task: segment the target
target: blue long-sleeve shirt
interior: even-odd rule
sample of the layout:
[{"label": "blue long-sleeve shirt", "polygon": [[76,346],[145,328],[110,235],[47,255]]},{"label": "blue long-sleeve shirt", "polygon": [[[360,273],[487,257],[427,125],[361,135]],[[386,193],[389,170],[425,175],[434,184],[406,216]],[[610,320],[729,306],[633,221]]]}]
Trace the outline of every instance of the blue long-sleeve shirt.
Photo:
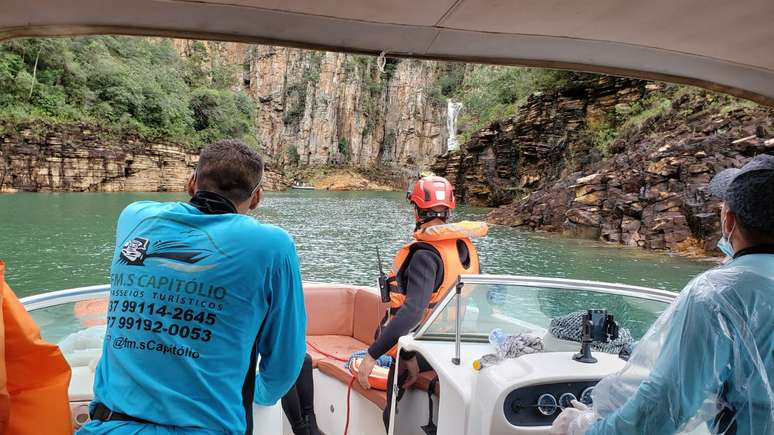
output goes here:
[{"label": "blue long-sleeve shirt", "polygon": [[[251,417],[253,400],[260,405],[271,405],[283,396],[296,380],[304,357],[306,320],[298,258],[293,241],[285,231],[275,226],[261,224],[251,217],[232,213],[206,214],[187,203],[136,202],[128,206],[119,217],[111,274],[111,289],[103,354],[95,373],[94,400],[115,411],[155,423],[151,425],[117,421],[88,423],[78,434],[124,433],[245,433]],[[256,358],[260,358],[259,373],[255,375]]]},{"label": "blue long-sleeve shirt", "polygon": [[[712,433],[720,432],[715,420],[720,406],[730,412],[738,434],[773,434],[774,430],[772,383],[774,379],[774,271],[774,254],[755,254],[742,256],[723,266],[709,271],[693,280],[687,287],[664,330],[643,339],[651,341],[649,348],[658,351],[658,356],[651,357],[655,362],[651,372],[622,406],[594,424],[585,434],[590,435],[613,434],[674,434],[698,414],[707,422]],[[614,380],[605,390],[621,397],[625,388],[617,388]],[[600,397],[601,401],[615,401],[614,397]]]}]

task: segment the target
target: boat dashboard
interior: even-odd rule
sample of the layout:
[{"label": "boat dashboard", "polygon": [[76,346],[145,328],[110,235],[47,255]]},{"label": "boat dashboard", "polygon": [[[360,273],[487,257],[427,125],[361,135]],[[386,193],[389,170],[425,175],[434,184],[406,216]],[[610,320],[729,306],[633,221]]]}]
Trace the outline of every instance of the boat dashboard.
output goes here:
[{"label": "boat dashboard", "polygon": [[513,390],[506,396],[503,407],[505,418],[510,424],[516,427],[547,426],[551,425],[561,409],[573,406],[571,402],[577,400],[587,405],[592,405],[593,401],[592,396],[594,387],[598,381],[567,382],[562,382],[527,386]]},{"label": "boat dashboard", "polygon": [[[619,352],[641,337],[675,297],[671,292],[619,285],[557,279],[479,275],[462,277],[455,291],[450,293],[414,335],[401,338],[400,347],[420,353],[439,377],[440,391],[436,408],[438,433],[549,434],[552,422],[574,400],[593,405],[595,386],[601,379],[622,369],[626,363],[626,352]],[[427,398],[409,394],[395,405],[399,411],[393,415],[395,434],[413,433],[428,416]],[[609,321],[615,324],[615,336],[605,336],[590,349],[591,361],[582,361],[575,355],[582,354],[583,324],[599,313],[611,314]],[[535,337],[540,343],[539,351],[517,355],[498,356],[498,343],[492,342],[493,330],[509,336]],[[489,357],[489,364],[476,364]]]},{"label": "boat dashboard", "polygon": [[[439,378],[441,391],[437,414],[438,433],[460,433],[456,428],[465,427],[468,434],[487,433],[505,434],[550,433],[550,426],[561,411],[573,399],[591,404],[593,400],[593,388],[600,379],[623,368],[626,362],[617,355],[599,352],[593,353],[598,361],[592,365],[573,360],[574,351],[547,352],[535,353],[507,359],[495,365],[477,370],[473,368],[474,362],[485,354],[495,352],[495,347],[487,343],[462,343],[459,364],[454,364],[455,352],[450,343],[426,342],[405,336],[401,341],[402,348],[415,351],[422,355],[433,368]],[[426,421],[427,398],[408,393],[397,405],[399,411],[395,416],[396,434],[413,433],[419,422]]]}]

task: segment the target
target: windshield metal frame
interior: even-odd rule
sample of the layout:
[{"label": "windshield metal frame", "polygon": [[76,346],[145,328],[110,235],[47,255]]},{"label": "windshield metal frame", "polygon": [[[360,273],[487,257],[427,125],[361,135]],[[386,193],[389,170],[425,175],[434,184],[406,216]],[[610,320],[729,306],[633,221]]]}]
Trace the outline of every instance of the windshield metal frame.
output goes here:
[{"label": "windshield metal frame", "polygon": [[[672,303],[677,297],[678,293],[665,290],[621,284],[560,278],[551,278],[532,276],[510,275],[485,275],[461,275],[459,279],[459,285],[478,284],[496,284],[529,287],[544,287],[548,289],[556,289],[582,292],[588,291],[611,294],[661,302],[668,304]],[[427,331],[445,308],[459,294],[452,289],[436,307],[426,321],[420,325],[413,335],[416,340],[445,341],[453,341],[448,339],[440,340],[437,334],[428,334]],[[460,331],[455,331],[454,335],[459,336],[472,335],[470,334],[459,334]]]}]

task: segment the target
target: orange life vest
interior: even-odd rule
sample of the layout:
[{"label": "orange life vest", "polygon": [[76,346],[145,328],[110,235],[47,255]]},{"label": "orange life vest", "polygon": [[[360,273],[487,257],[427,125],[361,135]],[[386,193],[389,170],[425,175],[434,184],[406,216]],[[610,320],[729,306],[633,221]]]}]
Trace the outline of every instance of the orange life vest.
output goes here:
[{"label": "orange life vest", "polygon": [[0,260],[0,286],[2,302],[0,325],[0,434],[26,435],[53,434],[51,435],[72,434],[73,430],[68,398],[68,388],[72,371],[57,346],[42,340],[38,328],[29,314],[4,280],[4,263]]},{"label": "orange life vest", "polygon": [[[460,275],[465,274],[480,274],[480,266],[478,254],[470,238],[486,235],[488,229],[485,223],[479,222],[461,222],[458,223],[434,226],[414,233],[415,241],[403,246],[396,255],[392,269],[388,274],[388,279],[392,287],[388,317],[394,316],[406,301],[405,290],[401,288],[398,278],[402,275],[402,269],[407,265],[410,258],[417,250],[426,249],[434,251],[440,256],[443,266],[443,278],[441,283],[433,292],[420,324],[428,318],[437,304],[442,300],[455,285]],[[467,247],[469,255],[468,262],[464,265],[460,258],[458,246],[460,242]],[[397,352],[397,345],[386,353],[395,357]]]}]

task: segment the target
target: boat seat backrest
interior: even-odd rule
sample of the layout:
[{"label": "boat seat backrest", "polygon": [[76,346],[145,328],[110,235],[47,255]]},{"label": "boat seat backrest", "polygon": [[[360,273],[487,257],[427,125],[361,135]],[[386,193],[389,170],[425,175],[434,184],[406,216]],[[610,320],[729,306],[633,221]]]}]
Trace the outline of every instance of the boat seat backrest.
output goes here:
[{"label": "boat seat backrest", "polygon": [[381,302],[381,298],[375,289],[364,287],[352,287],[317,284],[305,284],[304,293],[307,316],[307,336],[335,335],[352,337],[368,345],[372,343],[376,329],[386,310],[387,305]]},{"label": "boat seat backrest", "polygon": [[378,293],[374,289],[366,288],[361,288],[355,295],[355,307],[353,323],[353,337],[369,345],[373,343],[375,332],[387,309],[387,304],[383,303]]},{"label": "boat seat backrest", "polygon": [[326,335],[332,335],[353,336],[353,319],[355,308],[355,295],[358,289],[339,286],[329,286],[317,284],[306,284],[304,288],[305,305],[307,317],[307,336]]}]

